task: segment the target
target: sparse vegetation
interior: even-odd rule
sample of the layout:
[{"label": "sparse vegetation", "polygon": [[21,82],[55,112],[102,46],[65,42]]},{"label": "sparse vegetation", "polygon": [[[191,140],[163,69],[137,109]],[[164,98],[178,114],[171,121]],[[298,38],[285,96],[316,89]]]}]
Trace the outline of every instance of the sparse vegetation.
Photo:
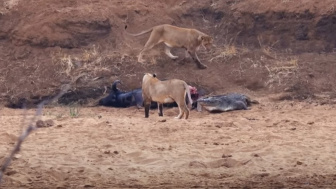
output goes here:
[{"label": "sparse vegetation", "polygon": [[73,63],[73,60],[70,55],[63,55],[65,56],[61,58],[60,61],[62,65],[64,68],[64,72],[67,76],[71,76],[71,72],[75,67]]},{"label": "sparse vegetation", "polygon": [[273,84],[282,85],[287,84],[283,82],[285,78],[286,79],[295,75],[298,70],[299,67],[297,58],[291,58],[288,60],[277,60],[275,65],[269,66],[265,65],[265,67],[269,73],[269,79],[270,80],[266,81],[266,85],[270,87],[273,87]]},{"label": "sparse vegetation", "polygon": [[[73,55],[67,54],[61,51],[56,53],[52,54],[52,60],[54,64],[58,64],[61,68],[58,72],[59,75],[66,75],[67,77],[74,78],[85,73],[89,78],[85,79],[93,79],[93,80],[101,75],[101,73],[108,72],[112,70],[116,70],[116,71],[120,70],[119,66],[122,61],[125,57],[120,57],[120,54],[113,53],[112,55],[102,55],[99,50],[99,46],[94,45],[90,48],[84,49],[83,52],[77,55]],[[119,61],[110,61],[119,58]]]},{"label": "sparse vegetation", "polygon": [[225,45],[225,46],[221,48],[217,48],[213,54],[212,52],[213,56],[214,57],[209,60],[211,62],[216,59],[222,59],[227,60],[238,55],[238,51],[236,46],[234,45]]},{"label": "sparse vegetation", "polygon": [[69,108],[70,117],[73,118],[79,117],[80,113],[80,108],[76,105],[71,105]]}]

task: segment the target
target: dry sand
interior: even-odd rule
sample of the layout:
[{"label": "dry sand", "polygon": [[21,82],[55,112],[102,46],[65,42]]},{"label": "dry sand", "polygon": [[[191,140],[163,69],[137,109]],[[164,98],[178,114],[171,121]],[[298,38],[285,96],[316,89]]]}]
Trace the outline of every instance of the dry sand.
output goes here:
[{"label": "dry sand", "polygon": [[[133,108],[120,109],[103,107],[81,108],[77,117],[71,117],[69,107],[45,108],[41,120],[53,119],[54,126],[37,130],[28,137],[9,169],[2,184],[3,188],[84,188],[88,187],[99,188],[184,188],[198,187],[243,188],[330,188],[336,187],[335,178],[336,159],[335,155],[336,113],[334,105],[321,105],[317,103],[297,102],[285,102],[265,102],[253,106],[251,110],[236,111],[214,114],[192,111],[188,120],[179,120],[172,118],[178,114],[178,108],[164,109],[164,117],[159,117],[156,110],[151,110],[149,119],[144,119],[144,111]],[[21,132],[25,111],[3,108],[1,112],[0,154],[2,160],[11,150],[16,140],[16,136]],[[29,118],[34,114],[34,110],[28,110],[27,114]]]}]

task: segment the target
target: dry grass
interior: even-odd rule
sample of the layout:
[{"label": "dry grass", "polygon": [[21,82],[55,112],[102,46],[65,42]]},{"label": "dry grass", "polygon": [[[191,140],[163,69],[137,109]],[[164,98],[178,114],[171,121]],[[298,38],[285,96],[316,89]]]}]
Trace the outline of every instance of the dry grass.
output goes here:
[{"label": "dry grass", "polygon": [[64,55],[60,60],[60,62],[62,66],[63,68],[64,66],[64,72],[67,76],[71,76],[71,72],[75,67],[73,63],[73,61],[70,55]]},{"label": "dry grass", "polygon": [[216,48],[214,52],[212,53],[213,59],[212,57],[209,61],[211,62],[216,59],[222,59],[227,60],[232,58],[238,55],[239,52],[238,51],[237,47],[233,45],[225,45],[225,46],[220,48]]},{"label": "dry grass", "polygon": [[274,51],[272,47],[266,46],[267,47],[263,47],[262,50],[263,54],[269,58],[273,59],[277,59],[277,55]]},{"label": "dry grass", "polygon": [[70,116],[71,118],[75,118],[79,117],[80,113],[80,108],[77,104],[73,104],[69,106],[69,110]]},{"label": "dry grass", "polygon": [[268,78],[269,76],[269,80],[265,82],[267,86],[272,87],[275,85],[273,84],[281,85],[285,85],[286,83],[282,82],[287,78],[291,77],[297,73],[299,67],[298,58],[291,58],[287,60],[277,60],[275,64],[273,65],[265,65],[265,67],[269,73]]},{"label": "dry grass", "polygon": [[262,42],[263,40],[261,36],[258,36],[259,46],[260,44],[261,51],[263,54],[263,56],[261,56],[260,61],[265,63],[264,68],[269,72],[268,77],[269,79],[265,82],[266,86],[271,87],[275,85],[285,85],[286,83],[286,79],[290,78],[293,76],[295,76],[298,70],[299,66],[298,59],[297,57],[285,58],[286,57],[290,56],[289,54],[291,53],[291,49],[287,49],[285,55],[278,55],[274,49],[273,46],[279,42],[277,41],[273,42],[273,43],[268,45],[264,45]]},{"label": "dry grass", "polygon": [[286,82],[291,78],[296,76],[299,69],[299,59],[296,57],[291,57],[289,54],[291,53],[279,54],[273,47],[277,42],[277,41],[272,44],[268,45],[263,45],[261,36],[259,38],[260,50],[254,50],[252,54],[251,50],[245,47],[238,47],[231,43],[222,47],[216,48],[212,53],[212,58],[208,61],[213,62],[228,62],[233,58],[239,58],[233,60],[236,66],[232,70],[233,73],[237,74],[237,76],[242,77],[246,73],[251,72],[251,69],[264,70],[268,71],[268,78],[265,82],[265,85],[271,88],[272,87],[282,85],[286,85]]},{"label": "dry grass", "polygon": [[61,68],[58,72],[59,75],[64,75],[71,78],[75,77],[84,73],[88,73],[92,75],[93,77],[97,75],[97,73],[104,71],[109,71],[111,65],[107,65],[106,62],[107,57],[102,56],[99,50],[99,47],[98,47],[94,45],[92,47],[88,49],[84,49],[82,53],[77,55],[70,55],[60,51],[52,55],[52,59],[53,63],[59,65]]},{"label": "dry grass", "polygon": [[88,50],[84,50],[83,54],[82,52],[81,60],[85,62],[88,62],[96,59],[99,58],[99,53],[97,48],[94,44],[92,48]]},{"label": "dry grass", "polygon": [[262,50],[262,51],[266,57],[267,56],[269,58],[277,59],[275,51],[274,52],[273,47],[279,42],[277,41],[276,41],[271,44],[267,45],[263,44],[263,40],[262,36],[258,36],[258,40],[260,47]]},{"label": "dry grass", "polygon": [[90,86],[95,83],[103,81],[102,78],[108,79],[105,76],[110,76],[111,80],[115,78],[116,75],[127,75],[134,70],[128,70],[122,69],[124,61],[129,63],[127,64],[137,64],[137,62],[128,60],[132,58],[125,54],[120,53],[116,51],[102,53],[100,46],[91,45],[93,46],[84,49],[76,54],[68,54],[65,50],[61,50],[56,52],[51,55],[53,64],[58,66],[57,73],[58,77],[68,80],[77,81],[80,77],[80,82]]},{"label": "dry grass", "polygon": [[0,15],[4,15],[10,12],[11,8],[12,9],[16,6],[17,6],[20,0],[6,0],[8,1],[3,1],[2,5],[1,3],[0,6]]},{"label": "dry grass", "polygon": [[16,6],[17,6],[20,0],[7,0],[9,1],[5,1],[3,4],[6,9],[11,9]]}]

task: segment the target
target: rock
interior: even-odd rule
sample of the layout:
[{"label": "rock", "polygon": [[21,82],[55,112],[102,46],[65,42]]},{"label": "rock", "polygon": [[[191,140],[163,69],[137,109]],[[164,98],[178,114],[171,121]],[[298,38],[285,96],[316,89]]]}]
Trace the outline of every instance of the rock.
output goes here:
[{"label": "rock", "polygon": [[54,121],[50,119],[48,120],[44,120],[46,121],[39,120],[36,122],[36,126],[37,128],[46,127],[50,127],[54,125]]}]

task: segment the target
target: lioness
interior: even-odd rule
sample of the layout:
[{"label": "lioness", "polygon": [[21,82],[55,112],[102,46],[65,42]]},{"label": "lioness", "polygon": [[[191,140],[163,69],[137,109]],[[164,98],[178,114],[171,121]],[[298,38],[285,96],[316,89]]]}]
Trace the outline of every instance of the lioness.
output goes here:
[{"label": "lioness", "polygon": [[208,67],[202,64],[197,56],[196,52],[201,45],[206,49],[213,45],[213,38],[208,35],[201,32],[195,29],[186,28],[182,28],[166,24],[155,26],[147,30],[141,32],[137,34],[131,34],[126,31],[127,25],[125,27],[125,32],[130,35],[135,36],[139,36],[151,32],[150,36],[144,47],[141,51],[138,56],[138,62],[144,62],[144,59],[142,57],[144,52],[152,48],[159,43],[164,42],[166,46],[165,49],[165,54],[169,56],[172,59],[176,59],[179,57],[172,55],[170,51],[172,47],[177,47],[186,49],[186,57],[190,55],[198,67],[199,69],[204,69]]},{"label": "lioness", "polygon": [[163,103],[171,103],[175,101],[179,108],[179,114],[176,118],[181,119],[185,112],[185,119],[187,119],[189,115],[189,111],[185,99],[187,93],[188,95],[189,106],[192,102],[190,92],[190,88],[186,82],[178,79],[174,79],[161,81],[157,79],[155,74],[146,73],[143,78],[142,85],[142,94],[144,102],[145,110],[145,117],[148,118],[149,116],[149,109],[152,100],[158,103],[158,110],[159,116],[164,116],[162,111],[163,107]]}]

